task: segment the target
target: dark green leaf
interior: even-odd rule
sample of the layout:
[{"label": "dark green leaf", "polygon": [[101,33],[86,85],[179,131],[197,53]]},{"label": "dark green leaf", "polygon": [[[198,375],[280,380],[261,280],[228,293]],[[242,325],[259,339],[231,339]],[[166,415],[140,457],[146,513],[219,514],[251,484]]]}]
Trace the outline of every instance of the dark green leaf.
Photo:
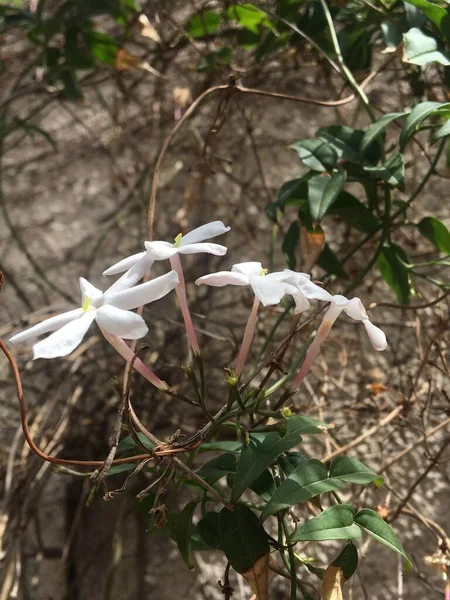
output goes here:
[{"label": "dark green leaf", "polygon": [[327,471],[323,464],[318,461],[312,460],[300,465],[288,478],[283,481],[269,501],[263,511],[262,517],[265,518],[285,508],[302,503],[315,496],[328,492],[343,489],[346,485],[338,479],[329,478]]},{"label": "dark green leaf", "polygon": [[[118,447],[117,454],[118,456],[126,454],[131,455],[134,453],[142,453],[142,449],[136,442],[133,436],[129,435],[121,440]],[[153,450],[153,446],[149,440],[141,433],[137,433],[137,436],[143,447],[149,450]]]},{"label": "dark green leaf", "polygon": [[325,423],[319,420],[312,418],[304,416],[296,415],[286,418],[286,428],[287,434],[297,434],[301,435],[306,434],[321,434],[323,429],[327,429],[328,427]]},{"label": "dark green leaf", "polygon": [[200,38],[216,32],[220,24],[221,20],[220,14],[212,11],[204,11],[191,17],[185,26],[186,32],[193,38]]},{"label": "dark green leaf", "polygon": [[206,442],[201,445],[198,450],[198,453],[211,452],[222,452],[220,451],[229,452],[239,452],[242,447],[242,443],[237,441],[214,441],[212,442]]},{"label": "dark green leaf", "polygon": [[441,139],[450,135],[450,119],[445,122],[444,124],[433,136],[433,143]]},{"label": "dark green leaf", "polygon": [[358,526],[354,524],[353,519],[354,510],[351,505],[341,504],[330,507],[298,528],[288,539],[289,543],[301,541],[321,541],[339,539],[346,539],[350,540],[357,539],[361,536],[361,532]]},{"label": "dark green leaf", "polygon": [[346,191],[342,191],[337,198],[328,212],[329,215],[337,215],[344,220],[343,221],[362,232],[367,233],[371,233],[377,230],[380,224],[380,222],[374,214],[361,202],[354,196]]},{"label": "dark green leaf", "polygon": [[287,264],[289,269],[296,270],[296,256],[298,244],[300,237],[300,227],[298,221],[291,222],[291,224],[283,240],[282,245],[282,250]]},{"label": "dark green leaf", "polygon": [[236,458],[234,454],[230,453],[225,453],[212,459],[202,467],[198,473],[199,476],[206,480],[211,484],[215,483],[230,472],[236,472]]},{"label": "dark green leaf", "polygon": [[270,549],[268,538],[257,517],[248,507],[238,504],[233,512],[224,507],[220,513],[219,520],[221,541],[221,545],[226,557],[235,571],[239,573],[245,572],[251,568],[259,558],[267,554]]},{"label": "dark green leaf", "polygon": [[361,146],[365,133],[363,130],[355,129],[346,126],[332,125],[323,127],[315,134],[318,138],[326,141],[333,146],[341,160],[347,161],[358,164],[376,164],[380,158],[380,146],[376,141],[366,146],[363,153]]},{"label": "dark green leaf", "polygon": [[277,223],[278,219],[277,214],[279,210],[283,213],[286,207],[294,205],[298,206],[302,204],[307,204],[308,192],[308,183],[309,175],[301,178],[285,182],[281,187],[277,195],[277,200],[266,205],[266,213],[272,222]]},{"label": "dark green leaf", "polygon": [[411,289],[410,275],[408,270],[404,263],[408,263],[407,256],[401,248],[393,244],[384,246],[380,255],[377,261],[377,266],[382,276],[386,282],[396,294],[397,301],[401,304],[409,304]]},{"label": "dark green leaf", "polygon": [[372,167],[364,167],[365,171],[369,173],[373,177],[385,181],[394,187],[403,187],[405,168],[403,158],[400,153],[396,153],[386,160],[382,166]]},{"label": "dark green leaf", "polygon": [[338,157],[336,150],[329,144],[322,140],[316,139],[305,139],[307,140],[302,140],[290,146],[290,147],[296,151],[305,165],[311,169],[318,171],[330,171],[336,164]]},{"label": "dark green leaf", "polygon": [[291,453],[287,453],[282,455],[278,458],[278,462],[285,475],[288,476],[298,467],[302,464],[306,463],[308,460],[306,456],[298,452],[293,452]]},{"label": "dark green leaf", "polygon": [[350,541],[344,548],[339,555],[331,564],[336,567],[340,567],[344,576],[345,580],[349,580],[355,572],[357,568],[358,562],[358,552],[356,546]]},{"label": "dark green leaf", "polygon": [[191,538],[194,531],[192,520],[196,507],[196,502],[190,502],[183,509],[177,520],[175,530],[176,541],[181,555],[185,563],[189,569],[193,569],[195,566],[193,555],[192,553]]},{"label": "dark green leaf", "polygon": [[321,221],[342,190],[346,179],[346,173],[343,169],[329,177],[327,176],[316,176],[311,178],[308,183],[308,200],[311,216],[314,221]]},{"label": "dark green leaf", "polygon": [[401,44],[402,40],[402,35],[400,30],[395,26],[394,22],[386,20],[381,23],[381,28],[383,36],[383,39],[387,48],[392,49],[396,48]]},{"label": "dark green leaf", "polygon": [[267,468],[253,483],[250,489],[263,499],[267,503],[275,492],[276,488],[274,480],[272,475]]},{"label": "dark green leaf", "polygon": [[434,217],[430,216],[422,219],[417,226],[417,227],[421,234],[435,246],[438,250],[447,255],[450,255],[450,233],[446,226],[439,220]]},{"label": "dark green leaf", "polygon": [[89,31],[85,33],[85,43],[94,57],[101,62],[113,67],[115,64],[117,52],[119,47],[116,41],[108,35],[98,31]]},{"label": "dark green leaf", "polygon": [[386,114],[378,118],[375,122],[370,125],[365,133],[361,143],[361,150],[364,151],[376,140],[383,134],[390,123],[406,115],[406,113],[395,112]]},{"label": "dark green leaf", "polygon": [[356,459],[341,455],[333,459],[331,463],[329,476],[346,482],[364,485],[373,483],[378,487],[383,483],[384,479],[383,477],[378,475],[362,463],[357,460]]},{"label": "dark green leaf", "polygon": [[390,525],[383,520],[376,512],[368,508],[364,508],[357,513],[354,518],[354,522],[366,530],[368,534],[382,544],[405,558],[407,571],[411,571],[412,565],[405,552],[399,540],[393,531]]},{"label": "dark green leaf", "polygon": [[64,97],[70,100],[78,100],[84,98],[76,75],[75,71],[71,70],[64,70],[58,75],[64,87],[63,92]]},{"label": "dark green leaf", "polygon": [[450,65],[449,55],[441,51],[437,41],[434,37],[427,35],[417,28],[413,28],[403,35],[405,52],[405,57],[408,62],[415,65],[424,66],[434,61],[446,66]]},{"label": "dark green leaf", "polygon": [[414,107],[410,114],[408,115],[402,128],[399,140],[400,150],[403,151],[411,136],[413,136],[417,129],[421,124],[423,120],[438,109],[444,107],[448,107],[448,104],[443,104],[438,102],[426,101],[428,102],[423,102]]},{"label": "dark green leaf", "polygon": [[449,30],[449,17],[447,11],[444,7],[438,5],[427,0],[408,0],[408,4],[415,6],[418,9],[440,30],[442,34],[448,38]]},{"label": "dark green leaf", "polygon": [[197,530],[202,540],[209,546],[219,550],[223,550],[220,534],[219,513],[213,512],[207,512],[197,525]]},{"label": "dark green leaf", "polygon": [[235,481],[232,489],[231,500],[233,503],[237,501],[245,490],[249,488],[253,483],[262,473],[267,468],[276,460],[279,455],[300,443],[301,439],[297,434],[288,434],[283,437],[276,433],[268,433],[261,442],[253,438],[249,445],[243,449],[239,462]]},{"label": "dark green leaf", "polygon": [[331,249],[327,243],[325,246],[317,262],[317,265],[324,270],[327,274],[331,275],[335,275],[340,278],[345,279],[349,279],[349,278],[342,265],[335,253]]}]

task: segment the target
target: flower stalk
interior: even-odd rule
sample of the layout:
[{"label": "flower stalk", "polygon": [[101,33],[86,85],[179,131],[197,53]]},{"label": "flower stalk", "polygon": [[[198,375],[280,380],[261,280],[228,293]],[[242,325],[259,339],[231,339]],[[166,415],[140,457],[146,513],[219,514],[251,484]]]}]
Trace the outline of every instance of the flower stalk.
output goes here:
[{"label": "flower stalk", "polygon": [[179,303],[185,325],[186,331],[193,353],[199,356],[201,353],[197,336],[188,305],[184,275],[180,259],[177,253],[170,258],[170,263],[173,270],[177,273],[179,280],[175,290]]},{"label": "flower stalk", "polygon": [[248,354],[254,336],[257,319],[258,309],[261,301],[255,296],[252,308],[248,319],[235,368],[235,376],[239,379],[242,374],[243,370]]}]

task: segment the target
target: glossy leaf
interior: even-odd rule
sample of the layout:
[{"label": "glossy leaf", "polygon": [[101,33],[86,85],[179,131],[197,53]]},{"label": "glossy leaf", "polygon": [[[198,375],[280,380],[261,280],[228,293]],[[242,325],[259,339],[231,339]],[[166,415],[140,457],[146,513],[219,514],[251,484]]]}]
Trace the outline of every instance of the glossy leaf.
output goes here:
[{"label": "glossy leaf", "polygon": [[219,513],[215,512],[207,512],[204,516],[197,524],[197,528],[199,535],[203,542],[212,548],[223,550],[220,534]]},{"label": "glossy leaf", "polygon": [[393,244],[384,246],[377,261],[378,268],[383,278],[395,293],[397,300],[400,304],[409,304],[411,293],[411,287],[409,271],[405,265],[408,261],[407,256],[401,248]]},{"label": "glossy leaf", "polygon": [[372,167],[365,167],[365,171],[372,177],[385,181],[394,187],[398,187],[402,188],[403,186],[405,171],[405,167],[402,155],[400,153],[396,153],[385,161],[382,166]]},{"label": "glossy leaf", "polygon": [[221,545],[226,557],[235,571],[239,573],[245,572],[252,568],[257,560],[269,553],[270,548],[268,538],[257,517],[254,512],[242,504],[237,504],[233,512],[224,507],[219,514],[219,524],[221,540]]},{"label": "glossy leaf", "polygon": [[199,476],[208,481],[208,483],[213,484],[230,472],[236,472],[236,458],[234,454],[230,453],[224,453],[212,459],[202,467],[198,473]]},{"label": "glossy leaf", "polygon": [[189,502],[183,509],[177,520],[175,528],[175,536],[180,553],[185,563],[189,569],[193,569],[195,566],[192,550],[191,542],[191,538],[194,531],[192,520],[196,507],[197,503],[193,502]]},{"label": "glossy leaf", "polygon": [[420,233],[435,246],[438,250],[447,255],[450,255],[450,233],[446,226],[439,220],[434,217],[430,216],[422,219],[417,226]]},{"label": "glossy leaf", "polygon": [[343,549],[336,559],[331,563],[333,566],[340,567],[342,570],[345,580],[349,580],[353,575],[357,569],[358,561],[358,552],[356,546],[350,541]]},{"label": "glossy leaf", "polygon": [[424,33],[419,28],[413,28],[403,35],[404,45],[404,61],[420,66],[424,66],[434,61],[446,66],[450,65],[450,56],[439,49],[438,41],[433,37]]},{"label": "glossy leaf", "polygon": [[380,222],[376,216],[361,202],[355,196],[343,190],[338,196],[328,212],[329,215],[337,215],[345,222],[351,226],[365,233],[371,233],[378,229]]},{"label": "glossy leaf", "polygon": [[321,434],[323,430],[329,428],[325,423],[319,420],[312,418],[304,416],[294,415],[286,419],[286,430],[289,435],[295,433],[300,435],[307,434]]},{"label": "glossy leaf", "polygon": [[333,146],[322,140],[316,139],[305,139],[307,140],[302,140],[289,147],[295,150],[304,164],[311,169],[318,171],[329,171],[335,166],[339,156]]},{"label": "glossy leaf", "polygon": [[245,490],[249,488],[253,483],[263,472],[268,467],[284,452],[296,446],[301,440],[300,436],[296,434],[288,434],[283,437],[276,433],[268,433],[261,442],[253,438],[248,446],[243,449],[238,465],[236,476],[231,495],[231,500],[233,503],[237,501]]},{"label": "glossy leaf", "polygon": [[191,17],[185,26],[187,33],[193,38],[200,38],[216,32],[221,22],[221,17],[219,13],[205,10],[205,11]]},{"label": "glossy leaf", "polygon": [[447,10],[443,7],[433,2],[429,2],[428,0],[408,0],[408,4],[412,5],[418,9],[424,15],[448,38],[449,30],[449,16]]},{"label": "glossy leaf", "polygon": [[381,30],[383,35],[383,39],[385,44],[388,49],[395,49],[401,44],[402,40],[402,36],[401,32],[394,23],[394,21],[386,20],[381,23]]},{"label": "glossy leaf", "polygon": [[410,114],[407,117],[402,128],[399,140],[400,150],[403,151],[409,140],[414,134],[424,119],[425,119],[432,113],[438,109],[449,105],[431,101],[423,102],[414,107]]},{"label": "glossy leaf", "polygon": [[433,136],[433,142],[435,142],[450,135],[450,119],[448,119],[444,124]]},{"label": "glossy leaf", "polygon": [[218,441],[206,442],[201,445],[198,450],[198,453],[211,452],[239,452],[242,447],[242,442],[236,441]]},{"label": "glossy leaf", "polygon": [[407,113],[395,112],[386,114],[380,117],[373,123],[369,126],[367,130],[364,134],[361,144],[361,150],[364,151],[376,140],[379,139],[389,125],[389,124],[398,119],[403,117]]},{"label": "glossy leaf", "polygon": [[276,487],[273,477],[270,471],[267,468],[253,483],[250,488],[254,492],[259,496],[266,502],[268,502],[273,494],[275,493]]},{"label": "glossy leaf", "polygon": [[343,169],[329,177],[325,176],[316,176],[311,178],[308,182],[308,203],[312,219],[319,222],[325,215],[342,190],[346,179],[346,173]]},{"label": "glossy leaf", "polygon": [[376,512],[368,508],[364,508],[355,515],[354,520],[359,526],[366,530],[366,532],[380,543],[397,553],[405,558],[407,571],[411,571],[412,565],[403,548],[398,538],[389,524],[384,521]]},{"label": "glossy leaf", "polygon": [[333,459],[331,463],[329,476],[332,478],[336,478],[346,482],[364,485],[373,483],[378,487],[383,483],[384,479],[383,477],[378,475],[358,460],[357,459],[341,455]]},{"label": "glossy leaf", "polygon": [[320,266],[327,274],[331,275],[335,275],[340,278],[345,279],[350,279],[335,253],[331,249],[327,243],[325,246],[317,262],[318,266]]},{"label": "glossy leaf", "polygon": [[301,178],[285,182],[281,187],[277,195],[277,200],[266,205],[266,213],[272,222],[277,223],[278,219],[277,215],[278,211],[284,212],[287,206],[299,206],[302,204],[307,204],[308,192],[308,185],[309,175]]},{"label": "glossy leaf", "polygon": [[262,514],[263,519],[285,508],[302,503],[313,497],[327,492],[339,490],[344,488],[345,484],[338,479],[329,478],[327,471],[324,465],[318,461],[312,460],[304,464],[301,464],[290,476],[283,481],[265,507]]},{"label": "glossy leaf", "polygon": [[338,155],[339,159],[357,164],[376,164],[381,157],[379,144],[375,142],[367,145],[363,152],[361,146],[365,132],[361,130],[345,126],[335,125],[320,128],[316,134],[319,139],[326,141],[333,146]]},{"label": "glossy leaf", "polygon": [[350,540],[357,539],[361,536],[360,528],[354,524],[353,519],[354,510],[351,505],[343,504],[330,507],[298,528],[288,539],[289,543],[301,541],[320,541],[340,539],[346,539]]},{"label": "glossy leaf", "polygon": [[298,221],[293,221],[290,226],[284,237],[282,244],[282,250],[287,264],[289,269],[296,270],[296,255],[298,247],[298,243],[300,238],[300,227]]},{"label": "glossy leaf", "polygon": [[309,460],[306,456],[299,452],[290,452],[282,455],[278,458],[278,462],[285,475],[288,476],[298,467],[303,464],[304,464]]}]

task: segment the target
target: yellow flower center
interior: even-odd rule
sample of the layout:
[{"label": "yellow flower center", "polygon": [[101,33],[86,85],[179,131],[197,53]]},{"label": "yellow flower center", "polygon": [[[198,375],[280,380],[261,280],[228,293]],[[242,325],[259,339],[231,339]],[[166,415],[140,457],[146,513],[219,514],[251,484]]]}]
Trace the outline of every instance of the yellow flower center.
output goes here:
[{"label": "yellow flower center", "polygon": [[261,269],[260,274],[259,272],[259,276],[264,276],[268,273],[268,269],[263,269],[265,268]]},{"label": "yellow flower center", "polygon": [[177,249],[180,246],[181,242],[183,236],[182,233],[179,233],[174,239],[174,244]]},{"label": "yellow flower center", "polygon": [[89,297],[85,297],[82,307],[82,309],[85,313],[86,312],[90,309],[91,303],[91,301]]}]

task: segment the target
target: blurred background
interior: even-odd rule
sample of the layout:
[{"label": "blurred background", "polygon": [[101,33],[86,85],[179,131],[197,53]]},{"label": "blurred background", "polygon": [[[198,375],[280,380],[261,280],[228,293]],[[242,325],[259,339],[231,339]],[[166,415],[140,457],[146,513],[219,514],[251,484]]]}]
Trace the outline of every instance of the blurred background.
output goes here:
[{"label": "blurred background", "polygon": [[[448,375],[449,299],[431,304],[443,291],[420,280],[413,303],[429,306],[419,310],[402,309],[379,270],[371,269],[361,278],[377,243],[372,240],[348,259],[344,273],[315,256],[310,241],[291,250],[282,244],[290,222],[273,223],[264,209],[276,199],[281,185],[305,172],[298,156],[289,146],[331,123],[363,128],[370,123],[357,98],[339,106],[317,106],[300,98],[332,102],[352,94],[315,45],[318,40],[326,48],[326,28],[315,1],[256,2],[266,13],[236,11],[237,3],[200,0],[116,0],[16,1],[0,2],[0,136],[1,140],[0,223],[0,266],[5,279],[0,295],[0,332],[3,339],[47,317],[80,306],[78,279],[81,275],[103,290],[111,283],[100,273],[123,257],[142,250],[147,234],[147,214],[155,165],[164,142],[179,123],[161,166],[154,223],[154,239],[167,240],[211,220],[222,220],[233,229],[217,242],[227,245],[228,255],[183,257],[189,297],[208,369],[210,406],[219,408],[224,400],[224,368],[233,362],[252,301],[246,289],[205,289],[194,286],[196,277],[251,259],[280,270],[295,254],[297,269],[312,269],[313,279],[326,279],[333,294],[349,287],[366,305],[387,303],[370,311],[371,320],[386,331],[390,345],[385,353],[374,353],[361,326],[341,318],[305,384],[292,400],[299,411],[332,424],[329,433],[310,447],[321,457],[343,447],[387,478],[382,489],[363,491],[364,504],[396,518],[393,525],[414,564],[414,571],[403,580],[401,559],[366,540],[358,575],[348,584],[349,599],[443,598],[442,567],[431,569],[429,557],[446,551],[450,486],[447,452],[434,460],[449,435]],[[148,517],[134,497],[146,484],[138,478],[110,502],[98,495],[86,506],[92,484],[88,478],[60,472],[32,454],[23,439],[13,378],[7,360],[0,359],[1,599],[15,598],[39,600],[221,598],[222,558],[198,553],[198,569],[189,572],[171,541],[148,532]],[[79,348],[66,359],[32,361],[30,347],[13,348],[22,376],[32,436],[44,452],[66,458],[105,459],[120,400],[116,381],[122,377],[124,364],[94,327]],[[349,37],[345,58],[359,82],[373,75],[365,89],[371,104],[382,106],[384,112],[401,112],[420,100],[446,101],[447,92],[433,66],[424,71],[402,62],[401,48],[381,37],[387,2],[334,2],[328,4]],[[150,329],[141,352],[159,375],[175,386],[184,386],[183,366],[190,356],[174,295],[145,309]],[[141,419],[159,439],[167,439],[179,429],[187,436],[203,425],[202,416],[174,400],[160,396],[136,376],[132,394]],[[431,213],[450,227],[448,193],[449,163],[445,152],[407,216],[416,222]],[[436,149],[411,143],[405,152],[405,188],[394,193],[401,203],[417,188]],[[340,261],[364,237],[339,216],[330,215],[322,224],[325,239]],[[403,227],[397,236],[413,262],[427,262],[437,251],[412,227]],[[283,307],[261,310],[254,352],[256,358]],[[301,551],[321,562],[331,551],[309,543]],[[207,95],[190,116],[183,117],[196,98],[216,84],[226,88]],[[272,580],[272,599],[289,597],[283,580]],[[294,98],[234,92],[234,84]],[[444,265],[437,265],[427,274],[448,283]],[[243,600],[252,593],[236,580],[234,597]],[[123,475],[107,481],[110,490],[122,486]],[[273,348],[287,330],[282,328],[272,342]],[[158,262],[154,273],[164,273],[167,265]]]}]

